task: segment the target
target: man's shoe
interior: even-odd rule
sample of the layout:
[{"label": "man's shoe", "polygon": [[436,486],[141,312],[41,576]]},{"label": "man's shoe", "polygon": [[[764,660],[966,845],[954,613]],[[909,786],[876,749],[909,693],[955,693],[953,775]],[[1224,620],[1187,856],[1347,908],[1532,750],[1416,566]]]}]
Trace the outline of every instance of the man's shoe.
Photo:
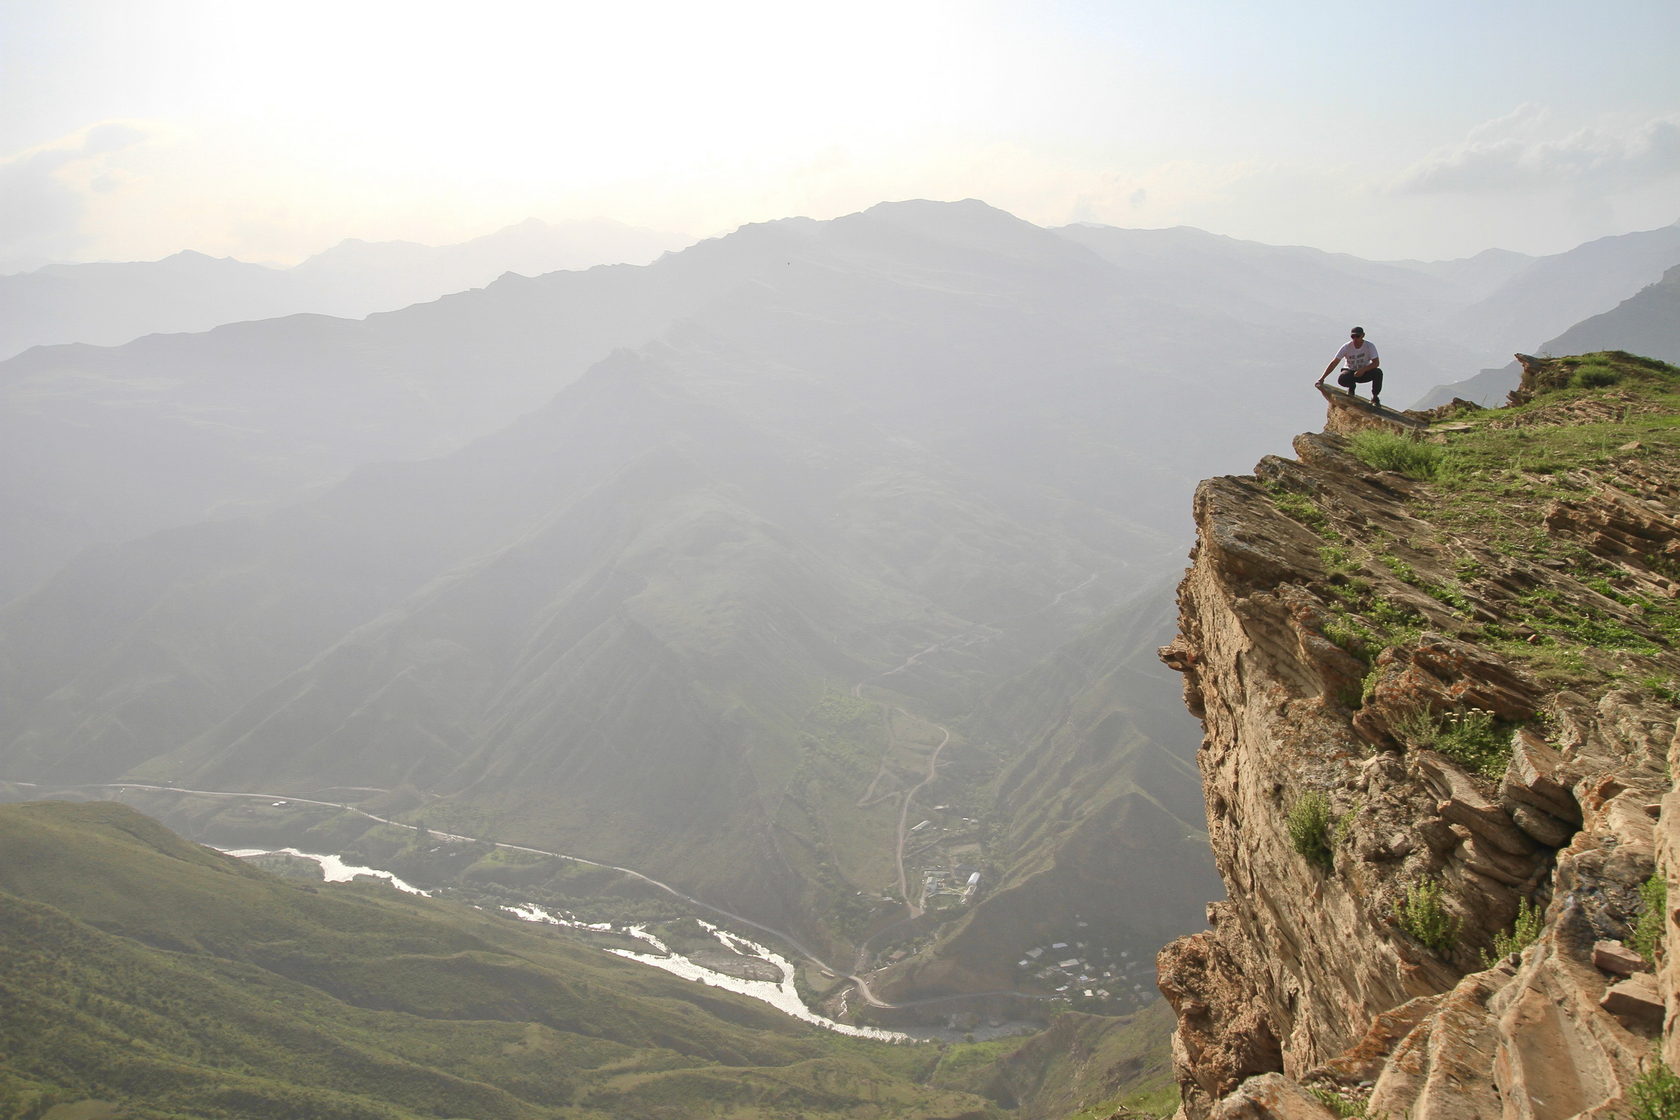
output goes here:
[{"label": "man's shoe", "polygon": [[1374,395],[1371,402],[1374,408],[1381,408],[1380,399]]}]

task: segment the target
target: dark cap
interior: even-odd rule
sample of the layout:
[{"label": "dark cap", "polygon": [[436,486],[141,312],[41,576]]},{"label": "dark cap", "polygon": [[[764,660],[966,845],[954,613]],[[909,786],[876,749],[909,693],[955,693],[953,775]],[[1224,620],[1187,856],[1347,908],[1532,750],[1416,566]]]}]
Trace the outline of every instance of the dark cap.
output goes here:
[{"label": "dark cap", "polygon": [[1363,327],[1356,326],[1351,329],[1351,335],[1364,336],[1365,332]]}]

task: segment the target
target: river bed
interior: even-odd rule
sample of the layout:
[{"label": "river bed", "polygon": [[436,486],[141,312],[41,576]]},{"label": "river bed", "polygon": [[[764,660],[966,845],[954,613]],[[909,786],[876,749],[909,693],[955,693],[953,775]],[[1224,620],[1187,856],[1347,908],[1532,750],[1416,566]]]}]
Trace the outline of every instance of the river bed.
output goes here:
[{"label": "river bed", "polygon": [[295,848],[267,849],[219,849],[222,853],[242,859],[250,859],[265,856],[282,854],[315,862],[321,867],[325,882],[349,882],[364,876],[382,880],[401,891],[430,898],[432,892],[415,887],[387,871],[348,864],[336,855],[303,852]]},{"label": "river bed", "polygon": [[[661,969],[677,976],[760,1000],[793,1017],[844,1035],[894,1042],[924,1041],[905,1033],[841,1023],[818,1014],[805,1005],[794,984],[795,965],[770,949],[700,919],[699,923],[726,953],[763,962],[779,975],[779,980],[755,979],[733,975],[699,963],[672,950],[643,926],[615,926],[609,923],[586,923],[570,916],[557,916],[531,903],[500,908],[519,920],[618,935],[646,945],[647,952],[602,946],[603,951]],[[363,876],[379,879],[404,892],[430,897],[432,892],[412,886],[388,871],[348,864],[337,855],[304,852],[295,848],[273,849],[217,849],[242,860],[282,854],[318,863],[327,882],[348,882]]]}]

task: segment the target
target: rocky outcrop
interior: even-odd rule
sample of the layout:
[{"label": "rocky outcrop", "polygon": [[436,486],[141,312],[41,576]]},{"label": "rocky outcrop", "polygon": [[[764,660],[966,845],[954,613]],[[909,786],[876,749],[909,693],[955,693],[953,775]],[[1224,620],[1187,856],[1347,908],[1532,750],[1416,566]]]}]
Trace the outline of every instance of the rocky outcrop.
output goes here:
[{"label": "rocky outcrop", "polygon": [[[1655,867],[1680,868],[1680,814],[1669,766],[1676,726],[1680,449],[1663,426],[1640,421],[1660,410],[1677,372],[1629,366],[1623,383],[1570,392],[1573,367],[1537,362],[1525,380],[1525,408],[1447,417],[1400,414],[1394,422],[1331,393],[1327,432],[1297,438],[1295,459],[1267,458],[1252,476],[1209,479],[1195,496],[1198,542],[1179,594],[1181,631],[1162,659],[1183,674],[1186,703],[1205,725],[1199,758],[1214,856],[1230,900],[1210,907],[1211,930],[1170,944],[1158,959],[1161,989],[1180,1017],[1174,1046],[1185,1118],[1369,1116],[1554,1118],[1615,1115],[1675,1013],[1680,980],[1670,952],[1652,974],[1628,948]],[[1373,467],[1353,451],[1365,428],[1419,440],[1434,455],[1432,482]],[[1680,1044],[1669,1038],[1667,1060],[1680,1069]]]}]

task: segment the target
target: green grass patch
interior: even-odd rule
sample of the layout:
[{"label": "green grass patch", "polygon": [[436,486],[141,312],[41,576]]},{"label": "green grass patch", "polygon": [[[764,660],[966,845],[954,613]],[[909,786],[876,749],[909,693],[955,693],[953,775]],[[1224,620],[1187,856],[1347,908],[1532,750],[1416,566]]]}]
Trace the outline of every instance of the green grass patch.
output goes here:
[{"label": "green grass patch", "polygon": [[1274,505],[1280,512],[1302,524],[1317,534],[1329,538],[1332,534],[1328,519],[1319,507],[1306,495],[1286,488],[1275,482],[1267,484],[1267,489]]},{"label": "green grass patch", "polygon": [[1359,566],[1351,551],[1345,544],[1330,543],[1320,547],[1320,560],[1328,574],[1335,575],[1351,575],[1359,570]]},{"label": "green grass patch", "polygon": [[1384,430],[1368,429],[1354,433],[1348,442],[1353,454],[1368,465],[1381,470],[1393,471],[1418,480],[1433,480],[1442,473],[1447,456],[1441,445],[1416,441],[1406,436]]},{"label": "green grass patch", "polygon": [[1325,637],[1370,665],[1383,648],[1416,638],[1422,631],[1425,620],[1413,610],[1380,594],[1369,580],[1361,577],[1330,582],[1325,588],[1331,598],[1330,608],[1331,616],[1324,627]]},{"label": "green grass patch", "polygon": [[1343,1094],[1327,1088],[1319,1087],[1308,1087],[1306,1091],[1335,1116],[1341,1118],[1363,1118],[1367,1116],[1366,1103],[1348,1097]]},{"label": "green grass patch", "polygon": [[[1654,654],[1659,648],[1651,639],[1605,611],[1571,599],[1552,589],[1536,589],[1520,596],[1517,602],[1525,613],[1519,621],[1533,629],[1548,631],[1566,640],[1592,647]],[[1653,617],[1661,617],[1665,626],[1680,622],[1669,618],[1670,609],[1652,611]]]}]

